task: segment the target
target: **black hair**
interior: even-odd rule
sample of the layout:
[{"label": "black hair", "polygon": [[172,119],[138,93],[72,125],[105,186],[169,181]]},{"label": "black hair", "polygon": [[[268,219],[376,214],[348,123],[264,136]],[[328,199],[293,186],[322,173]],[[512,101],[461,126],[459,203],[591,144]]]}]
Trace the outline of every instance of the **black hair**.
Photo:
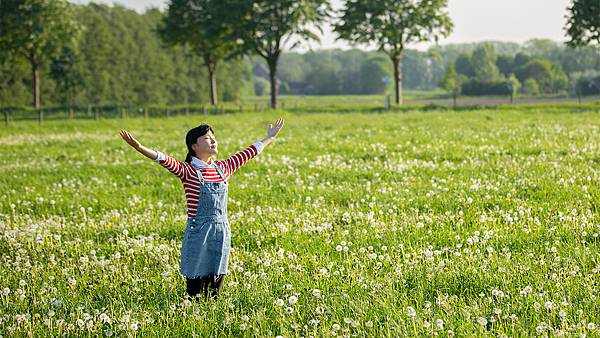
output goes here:
[{"label": "black hair", "polygon": [[195,143],[199,137],[206,135],[210,130],[214,135],[214,132],[210,126],[206,124],[203,124],[189,130],[186,135],[186,144],[188,149],[188,153],[186,157],[185,162],[191,162],[192,157],[195,156],[195,152],[193,150],[191,146]]}]

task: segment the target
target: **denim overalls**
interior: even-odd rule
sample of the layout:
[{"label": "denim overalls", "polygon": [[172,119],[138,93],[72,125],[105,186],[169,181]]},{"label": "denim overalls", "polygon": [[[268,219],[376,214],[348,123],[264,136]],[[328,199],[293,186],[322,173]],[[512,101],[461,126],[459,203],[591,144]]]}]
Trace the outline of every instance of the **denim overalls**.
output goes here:
[{"label": "denim overalls", "polygon": [[211,275],[227,274],[228,261],[231,245],[231,233],[227,218],[227,202],[228,184],[220,166],[213,164],[224,182],[205,182],[199,168],[195,168],[200,182],[200,192],[197,212],[194,218],[188,218],[182,242],[180,270],[181,274],[189,278]]}]

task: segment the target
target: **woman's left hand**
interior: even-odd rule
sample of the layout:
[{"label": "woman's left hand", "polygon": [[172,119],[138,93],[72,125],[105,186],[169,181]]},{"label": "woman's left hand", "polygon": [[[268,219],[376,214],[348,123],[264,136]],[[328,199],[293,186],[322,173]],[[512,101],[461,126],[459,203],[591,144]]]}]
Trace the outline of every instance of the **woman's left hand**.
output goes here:
[{"label": "woman's left hand", "polygon": [[271,124],[269,124],[268,129],[268,136],[272,138],[276,136],[280,131],[282,128],[284,124],[284,122],[283,118],[279,118],[275,123],[275,125]]}]

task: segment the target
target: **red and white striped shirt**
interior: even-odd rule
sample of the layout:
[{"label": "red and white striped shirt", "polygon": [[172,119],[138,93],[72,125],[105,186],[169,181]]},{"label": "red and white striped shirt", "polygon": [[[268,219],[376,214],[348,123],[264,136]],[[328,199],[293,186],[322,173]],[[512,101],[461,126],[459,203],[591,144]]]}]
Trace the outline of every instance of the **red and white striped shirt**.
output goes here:
[{"label": "red and white striped shirt", "polygon": [[[197,212],[200,189],[200,183],[196,169],[201,171],[204,182],[222,182],[224,181],[213,164],[213,162],[207,163],[193,156],[191,163],[183,162],[157,151],[157,157],[155,160],[179,178],[183,184],[187,202],[187,211],[188,217],[194,218]],[[263,150],[263,144],[259,141],[249,147],[229,157],[225,160],[220,160],[214,161],[221,169],[227,181],[232,176],[235,171],[257,155]]]}]

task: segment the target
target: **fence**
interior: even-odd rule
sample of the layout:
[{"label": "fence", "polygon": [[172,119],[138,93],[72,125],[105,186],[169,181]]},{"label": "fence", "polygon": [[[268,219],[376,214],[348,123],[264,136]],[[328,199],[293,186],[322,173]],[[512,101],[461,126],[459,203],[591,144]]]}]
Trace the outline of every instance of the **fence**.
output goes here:
[{"label": "fence", "polygon": [[[305,97],[282,98],[279,102],[279,108],[294,112],[307,112],[326,111],[330,112],[402,110],[409,109],[419,109],[419,106],[446,107],[458,106],[464,108],[472,107],[477,108],[511,104],[589,103],[600,102],[600,97],[548,98],[518,98],[513,101],[505,97],[460,97],[456,103],[450,98],[412,99],[404,100],[404,105],[400,106],[390,104],[390,97],[374,96],[359,97],[355,96],[321,97]],[[154,106],[141,107],[123,106],[99,106],[92,105],[72,107],[49,107],[37,110],[18,108],[0,108],[3,115],[5,125],[15,121],[38,121],[41,125],[44,121],[51,120],[83,119],[94,120],[135,117],[139,118],[146,118],[167,117],[183,115],[215,115],[245,112],[260,112],[270,109],[267,99],[259,101],[252,101],[242,104],[227,103],[219,106],[203,105],[195,105],[164,107]]]},{"label": "fence", "polygon": [[168,117],[180,115],[192,115],[196,114],[209,115],[215,115],[249,111],[260,112],[269,108],[257,104],[252,105],[202,106],[168,107],[128,107],[106,106],[97,106],[89,105],[85,107],[61,107],[43,108],[38,110],[28,109],[20,109],[12,107],[1,109],[4,119],[6,125],[12,122],[19,121],[38,121],[41,125],[44,121],[53,120],[80,119],[95,120],[136,117],[137,118],[145,118]]}]

